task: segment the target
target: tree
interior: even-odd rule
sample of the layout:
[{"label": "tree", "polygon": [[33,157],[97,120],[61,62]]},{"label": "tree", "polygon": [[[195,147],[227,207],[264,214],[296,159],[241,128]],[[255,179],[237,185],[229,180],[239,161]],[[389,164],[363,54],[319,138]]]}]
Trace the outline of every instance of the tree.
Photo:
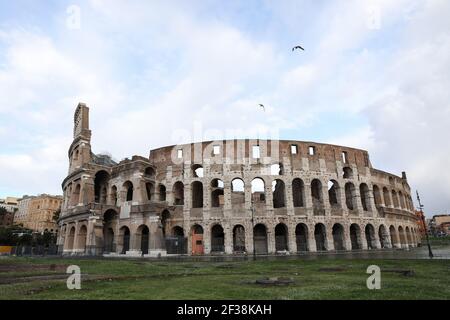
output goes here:
[{"label": "tree", "polygon": [[60,207],[59,209],[56,210],[53,215],[53,219],[55,222],[59,219],[61,211]]}]

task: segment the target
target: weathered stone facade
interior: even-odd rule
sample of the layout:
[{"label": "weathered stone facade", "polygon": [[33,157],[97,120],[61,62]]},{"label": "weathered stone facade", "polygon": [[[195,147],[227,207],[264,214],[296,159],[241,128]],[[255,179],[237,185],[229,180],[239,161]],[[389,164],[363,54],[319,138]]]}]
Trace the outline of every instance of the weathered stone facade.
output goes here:
[{"label": "weathered stone facade", "polygon": [[70,166],[68,175],[62,183],[64,194],[58,243],[63,254],[83,254],[90,255],[113,254],[156,256],[171,253],[202,254],[244,254],[287,253],[344,250],[371,249],[416,246],[420,240],[406,173],[401,177],[375,169],[371,165],[367,151],[347,147],[309,142],[278,140],[229,140],[211,141],[159,148],[151,151],[148,158],[137,156],[116,163],[107,156],[91,153],[88,108],[80,103],[75,112],[74,140],[69,149]]}]

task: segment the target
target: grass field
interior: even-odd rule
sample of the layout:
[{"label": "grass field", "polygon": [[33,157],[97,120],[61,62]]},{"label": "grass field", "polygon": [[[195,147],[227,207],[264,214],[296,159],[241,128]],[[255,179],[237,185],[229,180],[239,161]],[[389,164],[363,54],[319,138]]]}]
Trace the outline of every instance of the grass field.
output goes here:
[{"label": "grass field", "polygon": [[[0,259],[0,299],[450,299],[450,260],[369,260],[321,259],[309,260],[299,259],[266,261],[262,260],[233,262],[124,260],[101,259],[25,258],[9,257]],[[66,267],[74,264],[80,266],[82,275],[81,290],[68,290],[66,286]],[[366,286],[367,267],[372,264],[379,265],[381,270],[381,290],[368,290]],[[255,280],[262,279],[268,277],[285,277],[295,281],[291,284],[280,286],[267,286],[256,284]],[[414,275],[405,276],[396,270],[414,270]]]}]

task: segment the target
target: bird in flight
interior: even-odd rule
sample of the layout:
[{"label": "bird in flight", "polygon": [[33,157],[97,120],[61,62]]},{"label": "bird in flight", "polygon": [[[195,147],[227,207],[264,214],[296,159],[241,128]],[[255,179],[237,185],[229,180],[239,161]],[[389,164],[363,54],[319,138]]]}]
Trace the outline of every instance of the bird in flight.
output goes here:
[{"label": "bird in flight", "polygon": [[263,108],[263,109],[265,113],[265,106],[263,104],[259,104],[260,107]]},{"label": "bird in flight", "polygon": [[300,46],[296,46],[292,48],[292,51],[296,50],[294,49],[299,49],[304,50],[304,48]]}]

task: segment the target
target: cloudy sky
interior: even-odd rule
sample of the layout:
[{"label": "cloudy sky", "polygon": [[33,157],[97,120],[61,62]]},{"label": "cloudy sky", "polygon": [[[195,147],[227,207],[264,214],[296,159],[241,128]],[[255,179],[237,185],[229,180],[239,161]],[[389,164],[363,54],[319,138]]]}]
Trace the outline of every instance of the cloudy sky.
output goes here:
[{"label": "cloudy sky", "polygon": [[[213,138],[266,137],[334,143],[368,149],[374,167],[400,175],[406,170],[411,188],[420,191],[428,215],[450,211],[450,44],[450,0],[413,1],[393,0],[279,1],[125,1],[105,0],[67,1],[0,1],[0,196],[44,193],[61,193],[60,184],[68,169],[67,151],[72,138],[73,111],[80,100],[90,107],[93,152],[110,152],[117,161],[135,154],[148,156],[149,150],[161,146]],[[291,52],[294,45],[301,45],[307,50]],[[266,106],[266,113],[257,107],[260,102]]]}]

